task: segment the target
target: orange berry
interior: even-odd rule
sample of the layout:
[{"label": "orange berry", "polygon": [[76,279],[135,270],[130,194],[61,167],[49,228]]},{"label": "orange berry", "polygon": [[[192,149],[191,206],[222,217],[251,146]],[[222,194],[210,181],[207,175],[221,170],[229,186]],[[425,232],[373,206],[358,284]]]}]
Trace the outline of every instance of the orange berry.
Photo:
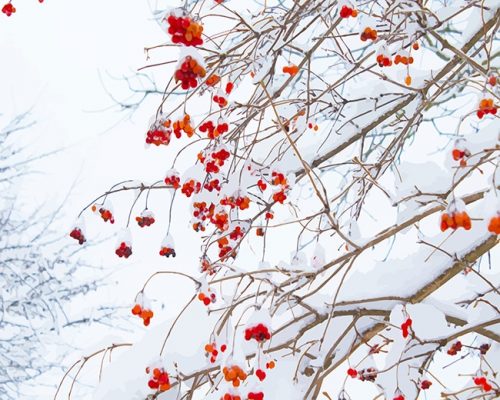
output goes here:
[{"label": "orange berry", "polygon": [[135,315],[139,315],[141,313],[142,309],[142,307],[138,304],[136,304],[132,309],[132,314]]},{"label": "orange berry", "polygon": [[405,77],[405,84],[408,86],[410,86],[412,81],[411,75],[410,77],[409,75]]}]

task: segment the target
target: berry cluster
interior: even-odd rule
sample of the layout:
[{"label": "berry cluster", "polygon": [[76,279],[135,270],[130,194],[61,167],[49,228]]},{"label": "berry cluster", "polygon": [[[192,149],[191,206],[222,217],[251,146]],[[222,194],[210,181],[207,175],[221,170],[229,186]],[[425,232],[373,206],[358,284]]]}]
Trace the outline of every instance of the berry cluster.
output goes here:
[{"label": "berry cluster", "polygon": [[122,257],[126,258],[130,257],[131,254],[132,256],[132,247],[128,244],[125,242],[121,242],[117,248],[116,247],[115,254],[117,255],[121,258]]},{"label": "berry cluster", "polygon": [[203,30],[203,26],[200,24],[194,21],[188,16],[176,16],[172,14],[167,17],[168,26],[168,32],[172,37],[172,42],[176,44],[183,44],[186,46],[198,46],[203,44],[202,34]]},{"label": "berry cluster", "polygon": [[240,226],[236,226],[232,232],[230,232],[229,236],[231,240],[235,240],[235,241],[243,237],[245,233],[245,230]]},{"label": "berry cluster", "polygon": [[483,98],[479,103],[477,114],[478,118],[481,119],[487,114],[496,115],[497,111],[497,107],[494,103],[494,100],[491,98]]},{"label": "berry cluster", "polygon": [[189,114],[185,114],[183,118],[180,120],[175,121],[172,125],[173,131],[175,135],[178,139],[182,136],[182,131],[184,131],[188,137],[192,137],[194,133],[194,129],[191,123],[190,115]]},{"label": "berry cluster", "polygon": [[210,192],[211,192],[214,190],[219,191],[217,192],[221,191],[222,188],[220,184],[220,180],[217,178],[213,178],[215,179],[210,179],[206,181],[203,187]]},{"label": "berry cluster", "polygon": [[188,197],[192,197],[190,196],[194,193],[196,194],[200,192],[201,188],[201,183],[193,179],[190,179],[182,185],[182,187],[181,192],[187,196]]},{"label": "berry cluster", "polygon": [[391,58],[387,55],[383,53],[379,53],[376,58],[376,60],[379,66],[382,67],[387,67],[392,66],[392,62]]},{"label": "berry cluster", "polygon": [[182,89],[186,90],[190,88],[196,88],[198,85],[198,79],[205,77],[206,71],[194,58],[190,56],[186,56],[180,64],[180,68],[175,71],[174,77],[176,82],[181,82]]},{"label": "berry cluster", "polygon": [[244,210],[249,208],[250,204],[250,198],[247,196],[242,196],[238,195],[236,196],[232,196],[228,197],[228,196],[225,197],[220,200],[220,204],[224,206],[230,206],[231,209],[237,208],[241,210]]},{"label": "berry cluster", "polygon": [[407,54],[397,54],[394,59],[394,64],[396,65],[400,64],[407,65],[413,64],[414,60],[415,59],[411,56]]},{"label": "berry cluster", "polygon": [[459,161],[461,167],[465,167],[467,164],[467,158],[471,156],[471,155],[470,151],[464,148],[462,149],[457,147],[452,150],[452,157],[455,161]]},{"label": "berry cluster", "polygon": [[226,107],[228,104],[227,96],[228,97],[232,91],[234,87],[234,83],[230,82],[228,82],[225,87],[224,93],[221,89],[213,97],[213,101],[218,104],[220,108]]},{"label": "berry cluster", "polygon": [[226,231],[229,227],[229,218],[228,214],[224,211],[223,210],[221,211],[216,213],[211,217],[210,222],[212,222],[218,230],[222,232]]},{"label": "berry cluster", "polygon": [[100,215],[104,222],[108,222],[109,221],[112,225],[115,222],[113,214],[111,210],[111,209],[101,206],[98,210],[96,205],[93,205],[91,209],[94,212],[98,211]]},{"label": "berry cluster", "polygon": [[164,181],[166,185],[172,186],[173,189],[177,189],[180,188],[180,178],[179,173],[175,170],[168,170],[166,174]]},{"label": "berry cluster", "polygon": [[409,329],[412,325],[412,321],[411,318],[407,318],[407,319],[401,326],[403,338],[407,338],[409,335]]},{"label": "berry cluster", "polygon": [[405,396],[402,394],[400,394],[396,396],[392,399],[395,400],[405,400]]},{"label": "berry cluster", "polygon": [[369,27],[366,27],[360,35],[360,37],[361,41],[365,41],[370,40],[375,41],[377,38],[378,37],[377,30],[373,29]]},{"label": "berry cluster", "polygon": [[262,392],[249,392],[248,395],[248,400],[263,400],[264,398],[264,393]]},{"label": "berry cluster", "polygon": [[215,206],[212,202],[208,207],[206,202],[193,202],[193,215],[192,226],[195,231],[205,231],[207,221],[211,219],[214,214]]},{"label": "berry cluster", "polygon": [[471,220],[469,216],[466,211],[454,211],[450,213],[443,213],[441,216],[441,222],[440,227],[443,232],[450,228],[454,230],[458,229],[460,226],[466,230],[471,230]]},{"label": "berry cluster", "polygon": [[347,375],[351,377],[352,378],[356,378],[358,374],[357,370],[352,368],[349,368],[347,371]]},{"label": "berry cluster", "polygon": [[273,194],[273,201],[283,204],[287,197],[286,192],[289,187],[287,179],[283,173],[276,171],[272,171],[272,178],[271,182],[273,186],[277,186],[278,188]]},{"label": "berry cluster", "polygon": [[176,257],[176,254],[175,249],[167,246],[162,246],[160,249],[159,254],[160,256],[164,256],[167,258],[171,257],[169,256]]},{"label": "berry cluster", "polygon": [[342,18],[346,18],[353,17],[353,18],[357,17],[358,13],[359,12],[355,9],[346,5],[343,5],[341,8],[340,13],[340,17]]},{"label": "berry cluster", "polygon": [[78,241],[78,242],[81,246],[85,241],[86,243],[86,239],[81,228],[77,227],[75,227],[71,230],[70,235],[70,237]]},{"label": "berry cluster", "polygon": [[311,129],[315,130],[313,131],[317,131],[319,130],[319,126],[316,124],[314,124],[311,122],[308,123],[308,128]]},{"label": "berry cluster", "polygon": [[164,124],[159,125],[155,123],[150,128],[147,132],[145,140],[147,144],[153,144],[157,146],[164,145],[168,145],[170,142],[172,131],[170,127],[172,121],[168,120],[163,123]]},{"label": "berry cluster", "polygon": [[485,355],[489,350],[491,346],[489,344],[485,343],[481,345],[480,344],[479,350],[481,355]]},{"label": "berry cluster", "polygon": [[143,322],[144,326],[149,326],[151,319],[152,318],[154,314],[152,310],[150,309],[145,308],[139,304],[135,304],[131,311],[133,315],[136,315],[143,319]]},{"label": "berry cluster", "polygon": [[198,300],[200,300],[205,306],[209,306],[211,303],[215,303],[216,301],[216,297],[215,293],[214,293],[209,290],[208,290],[206,295],[204,292],[200,292],[198,295]]},{"label": "berry cluster", "polygon": [[236,387],[240,386],[242,380],[243,382],[247,377],[247,375],[243,369],[237,365],[234,365],[229,367],[225,366],[222,371],[224,376],[225,381],[230,382],[232,382],[233,387]]},{"label": "berry cluster", "polygon": [[353,379],[357,377],[359,380],[363,381],[367,381],[374,382],[376,379],[378,374],[375,368],[371,368],[363,369],[359,371],[353,368],[349,368],[347,371],[347,375]]},{"label": "berry cluster", "polygon": [[266,377],[266,372],[259,368],[255,372],[255,374],[260,381],[264,381]]},{"label": "berry cluster", "polygon": [[228,101],[225,95],[219,91],[218,93],[213,96],[213,101],[217,104],[218,104],[220,108],[223,108],[227,106],[228,105]]},{"label": "berry cluster", "polygon": [[[215,363],[219,354],[219,352],[217,349],[216,343],[211,343],[213,344],[206,344],[204,348],[205,350],[205,356],[209,359],[211,363]],[[224,353],[226,351],[227,347],[224,343],[220,348],[220,352]]]},{"label": "berry cluster", "polygon": [[252,327],[247,328],[245,331],[245,340],[249,341],[252,339],[256,340],[257,342],[262,343],[267,340],[271,339],[271,334],[268,329],[264,324],[260,323]]},{"label": "berry cluster", "polygon": [[475,377],[473,380],[475,385],[479,386],[481,387],[483,391],[488,392],[492,390],[492,385],[488,383],[487,379],[484,377]]},{"label": "berry cluster", "polygon": [[420,383],[420,387],[422,390],[426,390],[429,389],[432,384],[432,382],[428,380],[424,380]]},{"label": "berry cluster", "polygon": [[286,73],[290,75],[290,76],[294,76],[298,73],[299,69],[297,65],[291,64],[293,65],[285,66],[283,68],[283,73]]},{"label": "berry cluster", "polygon": [[229,241],[226,235],[222,237],[217,240],[219,249],[219,256],[221,260],[222,261],[226,260],[229,256],[235,258],[236,256],[236,252],[230,244],[229,246]]},{"label": "berry cluster", "polygon": [[219,173],[222,166],[224,166],[225,161],[230,157],[230,154],[223,145],[213,151],[209,152],[206,156],[202,151],[198,155],[198,159],[205,167],[205,171],[208,173]]},{"label": "berry cluster", "polygon": [[[159,390],[157,391],[164,392],[170,389],[171,387],[169,376],[167,372],[162,368],[154,368],[151,372],[150,380],[148,382],[148,386],[152,389]],[[150,374],[150,367],[146,368],[146,373]]]},{"label": "berry cluster", "polygon": [[452,346],[448,349],[447,354],[449,355],[453,355],[451,356],[457,355],[457,353],[461,351],[462,347],[462,343],[459,341],[457,341],[452,344]]},{"label": "berry cluster", "polygon": [[199,130],[204,133],[207,133],[208,138],[210,139],[214,139],[225,133],[229,131],[229,126],[227,122],[225,122],[221,119],[219,119],[216,126],[211,120],[207,121],[200,125]]},{"label": "berry cluster", "polygon": [[208,86],[212,86],[212,87],[216,85],[216,84],[220,82],[220,76],[219,76],[216,74],[212,74],[207,78],[205,82]]},{"label": "berry cluster", "polygon": [[488,227],[488,231],[497,235],[499,235],[500,233],[500,214],[496,214],[498,215],[492,217],[489,222]]},{"label": "berry cluster", "polygon": [[[221,397],[221,400],[242,400],[240,396],[238,395],[234,395],[227,393],[222,396],[224,397]],[[220,3],[223,1],[221,0],[215,0]]]},{"label": "berry cluster", "polygon": [[9,3],[5,4],[2,8],[2,13],[7,14],[5,15],[9,17],[16,12],[16,9],[10,1]]},{"label": "berry cluster", "polygon": [[215,274],[216,273],[216,269],[214,265],[206,258],[202,258],[201,262],[200,263],[200,272],[205,273],[210,276]]},{"label": "berry cluster", "polygon": [[140,214],[142,215],[135,217],[136,221],[141,228],[144,227],[148,227],[152,225],[155,221],[154,214],[153,212],[147,209],[146,209]]},{"label": "berry cluster", "polygon": [[375,382],[376,379],[378,375],[378,373],[376,369],[372,367],[369,367],[369,368],[358,371],[358,375],[360,380],[363,381]]}]

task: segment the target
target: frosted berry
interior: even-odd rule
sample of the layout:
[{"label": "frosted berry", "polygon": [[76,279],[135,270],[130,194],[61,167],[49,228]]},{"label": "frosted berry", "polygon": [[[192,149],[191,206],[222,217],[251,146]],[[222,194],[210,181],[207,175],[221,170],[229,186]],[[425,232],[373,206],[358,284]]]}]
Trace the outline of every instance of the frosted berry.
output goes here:
[{"label": "frosted berry", "polygon": [[455,341],[448,350],[447,353],[449,355],[455,356],[459,351],[460,352],[462,348],[462,343],[459,341]]},{"label": "frosted berry", "polygon": [[426,390],[429,389],[432,384],[432,382],[428,380],[423,380],[420,384],[420,386],[422,390]]},{"label": "frosted berry", "polygon": [[268,329],[264,324],[260,323],[252,327],[247,328],[245,331],[245,340],[249,341],[253,339],[254,340],[260,343],[270,339],[271,338],[271,334]]},{"label": "frosted berry", "polygon": [[70,233],[70,237],[78,241],[78,242],[81,246],[85,241],[86,243],[86,239],[81,229],[77,227],[74,227]]},{"label": "frosted berry", "polygon": [[481,119],[487,114],[496,115],[497,111],[497,107],[494,103],[494,100],[491,98],[483,98],[479,103],[477,114],[478,118]]},{"label": "frosted berry", "polygon": [[161,256],[165,256],[167,258],[171,257],[169,256],[176,257],[176,254],[175,249],[166,246],[162,246],[159,252],[160,257]]},{"label": "frosted berry", "polygon": [[131,311],[133,315],[140,317],[143,321],[144,326],[149,326],[151,319],[152,318],[154,314],[152,310],[143,307],[139,304],[135,304]]},{"label": "frosted berry", "polygon": [[207,293],[201,292],[198,295],[198,300],[200,300],[205,306],[209,306],[211,303],[215,303],[216,301],[216,297],[215,293],[209,291],[208,289]]},{"label": "frosted berry", "polygon": [[188,16],[176,16],[172,14],[167,17],[168,28],[168,32],[171,36],[173,44],[183,44],[186,46],[198,46],[203,44],[202,34],[203,32],[203,26],[200,24],[194,21]]},{"label": "frosted berry", "polygon": [[[149,388],[156,390],[160,392],[164,392],[170,389],[171,387],[169,376],[167,372],[162,368],[154,368],[151,373],[150,380],[149,378],[148,384]],[[149,373],[150,368],[146,369],[147,373]]]},{"label": "frosted berry", "polygon": [[441,216],[441,222],[440,227],[443,232],[450,228],[455,230],[461,227],[467,230],[471,230],[471,220],[469,216],[466,211],[454,211],[450,213],[443,213]]},{"label": "frosted berry", "polygon": [[231,382],[234,387],[239,387],[242,381],[246,380],[247,376],[246,372],[240,367],[238,365],[234,365],[232,366],[225,366],[222,371],[226,382]]},{"label": "frosted berry", "polygon": [[206,70],[195,59],[190,56],[186,56],[180,64],[179,68],[175,71],[174,76],[176,82],[181,82],[182,89],[186,90],[192,88],[196,88],[198,85],[198,79],[204,78],[206,74]]},{"label": "frosted berry", "polygon": [[121,242],[119,246],[115,251],[116,255],[117,255],[121,258],[122,257],[126,258],[130,257],[131,254],[132,256],[132,248],[125,242]]},{"label": "frosted berry", "polygon": [[16,12],[16,9],[10,1],[9,3],[5,4],[2,8],[2,13],[7,14],[5,15],[9,17]]},{"label": "frosted berry", "polygon": [[172,187],[174,189],[179,189],[180,187],[180,178],[178,172],[173,170],[169,170],[171,171],[168,171],[164,180],[165,184]]},{"label": "frosted berry", "polygon": [[360,37],[361,41],[365,41],[370,40],[374,41],[376,40],[378,35],[376,30],[369,27],[366,27],[360,35]]},{"label": "frosted berry", "polygon": [[136,221],[141,228],[151,226],[155,221],[154,215],[151,211],[146,209],[140,214],[142,215],[135,217]]},{"label": "frosted berry", "polygon": [[355,18],[358,14],[357,10],[354,9],[346,5],[343,5],[340,10],[340,12],[339,14],[341,18],[346,18],[353,17]]}]

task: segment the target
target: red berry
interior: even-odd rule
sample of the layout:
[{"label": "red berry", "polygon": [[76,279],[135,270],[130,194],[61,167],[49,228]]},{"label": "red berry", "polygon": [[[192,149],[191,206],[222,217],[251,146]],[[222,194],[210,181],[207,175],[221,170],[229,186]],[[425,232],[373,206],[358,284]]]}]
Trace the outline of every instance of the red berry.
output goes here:
[{"label": "red berry", "polygon": [[358,374],[356,370],[357,369],[350,368],[347,370],[347,374],[352,378],[355,378]]},{"label": "red berry", "polygon": [[256,375],[260,381],[262,381],[266,378],[266,374],[263,370],[259,369],[256,370]]},{"label": "red berry", "polygon": [[428,380],[423,380],[420,385],[421,389],[425,390],[428,389],[429,389],[432,384],[432,382]]}]

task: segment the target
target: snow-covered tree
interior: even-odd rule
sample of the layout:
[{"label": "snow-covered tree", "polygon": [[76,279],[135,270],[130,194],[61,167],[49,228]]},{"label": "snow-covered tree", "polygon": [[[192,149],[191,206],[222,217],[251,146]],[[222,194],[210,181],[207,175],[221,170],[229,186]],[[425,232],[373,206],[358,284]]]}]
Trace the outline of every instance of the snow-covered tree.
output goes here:
[{"label": "snow-covered tree", "polygon": [[[63,329],[70,329],[89,322],[89,315],[76,313],[67,308],[73,298],[81,298],[97,287],[97,276],[82,280],[82,270],[90,267],[79,256],[81,250],[71,243],[67,243],[61,234],[52,226],[60,217],[61,209],[50,209],[39,203],[35,209],[18,193],[20,184],[28,173],[33,173],[33,163],[49,154],[38,154],[31,147],[22,144],[29,142],[29,135],[33,124],[29,113],[24,113],[11,120],[0,132],[0,348],[0,399],[15,399],[26,398],[25,385],[48,376],[56,369],[60,369],[68,346],[64,346],[59,336]],[[103,307],[94,313],[95,321],[109,320],[114,308]],[[92,269],[94,275],[99,269]]]},{"label": "snow-covered tree", "polygon": [[[157,301],[169,302],[173,287],[192,286],[176,318],[152,326],[141,342],[113,343],[76,362],[64,377],[56,397],[76,390],[79,373],[95,359],[99,360],[100,383],[93,399],[342,399],[383,398],[396,400],[421,398],[492,399],[500,395],[498,376],[500,354],[499,281],[497,235],[500,231],[499,183],[498,52],[499,2],[491,0],[427,1],[270,0],[250,2],[205,0],[184,2],[183,6],[154,13],[166,40],[146,49],[148,63],[140,72],[159,71],[137,87],[128,81],[139,100],[120,103],[127,110],[160,93],[159,104],[146,131],[146,151],[166,154],[157,182],[127,181],[118,183],[83,209],[71,235],[81,242],[87,238],[83,223],[92,213],[123,228],[114,251],[124,259],[140,257],[133,244],[152,224],[165,226],[164,237],[157,238],[159,256],[167,257],[170,268],[160,268],[145,282],[139,283],[131,312],[147,326],[158,318]],[[126,192],[134,195],[126,210],[113,210],[111,203],[123,205]],[[117,346],[121,348],[110,364],[102,362]],[[198,258],[196,269],[177,260]],[[170,202],[155,200],[164,192],[170,193]],[[163,290],[150,289],[160,279]]]}]

